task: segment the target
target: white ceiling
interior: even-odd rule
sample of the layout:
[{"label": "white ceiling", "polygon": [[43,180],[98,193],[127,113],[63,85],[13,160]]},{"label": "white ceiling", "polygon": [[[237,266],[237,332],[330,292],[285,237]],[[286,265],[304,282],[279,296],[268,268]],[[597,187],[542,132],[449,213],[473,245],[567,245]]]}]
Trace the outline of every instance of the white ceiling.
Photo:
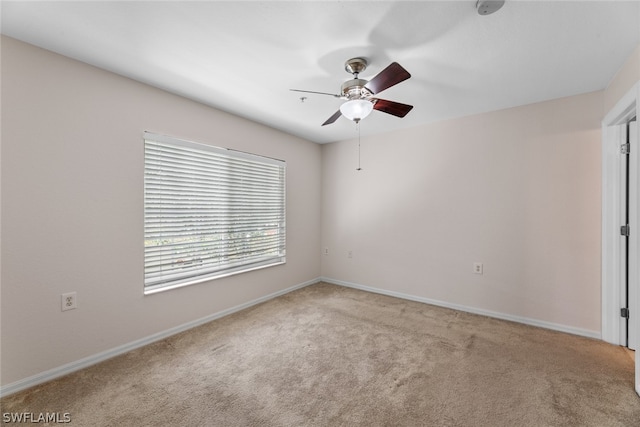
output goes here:
[{"label": "white ceiling", "polygon": [[488,17],[476,14],[475,0],[435,2],[357,1],[208,1],[14,2],[4,0],[1,5],[2,33],[19,39],[319,143],[354,138],[356,125],[343,117],[330,126],[319,126],[339,108],[341,100],[328,96],[294,93],[289,88],[338,93],[343,82],[352,78],[344,69],[344,62],[351,57],[365,57],[370,65],[359,77],[370,79],[393,61],[399,62],[413,77],[381,93],[378,97],[414,105],[414,109],[403,119],[375,111],[360,123],[362,135],[385,132],[436,121],[604,89],[640,41],[640,1],[507,1],[502,9]]}]

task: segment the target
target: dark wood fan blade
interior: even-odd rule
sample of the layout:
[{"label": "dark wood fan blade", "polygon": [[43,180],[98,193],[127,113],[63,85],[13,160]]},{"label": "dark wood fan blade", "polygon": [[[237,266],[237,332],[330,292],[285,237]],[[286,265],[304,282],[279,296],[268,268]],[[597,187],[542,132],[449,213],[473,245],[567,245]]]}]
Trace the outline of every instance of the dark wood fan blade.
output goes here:
[{"label": "dark wood fan blade", "polygon": [[342,114],[340,110],[337,111],[337,112],[333,114],[330,118],[325,121],[322,125],[323,126],[334,123]]},{"label": "dark wood fan blade", "polygon": [[405,116],[414,106],[391,101],[375,98],[373,99],[374,103],[373,108],[376,110],[384,112],[401,118]]},{"label": "dark wood fan blade", "polygon": [[340,99],[341,95],[328,93],[322,92],[310,91],[304,90],[290,89],[290,91],[293,91],[305,93],[319,94],[324,95],[329,95]]},{"label": "dark wood fan blade", "polygon": [[373,94],[376,94],[405,80],[411,77],[410,73],[397,63],[395,61],[363,86]]}]

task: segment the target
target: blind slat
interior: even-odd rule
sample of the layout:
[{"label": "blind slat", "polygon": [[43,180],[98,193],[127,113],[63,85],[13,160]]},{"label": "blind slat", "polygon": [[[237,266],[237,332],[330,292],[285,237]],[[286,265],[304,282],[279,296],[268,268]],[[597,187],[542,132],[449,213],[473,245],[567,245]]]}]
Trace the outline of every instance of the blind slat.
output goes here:
[{"label": "blind slat", "polygon": [[155,290],[183,285],[202,279],[218,277],[285,262],[285,163],[277,160],[161,136],[145,133],[145,190],[144,194],[145,208],[145,289]]}]

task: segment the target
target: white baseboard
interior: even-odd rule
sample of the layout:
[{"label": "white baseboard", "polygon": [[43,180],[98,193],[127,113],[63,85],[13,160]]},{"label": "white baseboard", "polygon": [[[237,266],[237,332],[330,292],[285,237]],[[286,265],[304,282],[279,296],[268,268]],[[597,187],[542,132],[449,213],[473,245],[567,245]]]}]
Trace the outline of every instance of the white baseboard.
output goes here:
[{"label": "white baseboard", "polygon": [[85,368],[106,360],[209,322],[302,288],[322,281],[328,283],[404,299],[491,317],[591,338],[601,339],[600,332],[582,329],[539,320],[506,314],[412,295],[367,286],[326,277],[320,277],[247,302],[236,306],[178,326],[114,348],[46,371],[4,386],[0,387],[0,398],[60,377]]},{"label": "white baseboard", "polygon": [[0,397],[6,396],[37,385],[47,382],[106,360],[171,336],[228,315],[272,299],[296,290],[319,282],[321,278],[317,278],[276,292],[233,307],[178,326],[143,338],[111,349],[55,368],[46,371],[0,387]]},{"label": "white baseboard", "polygon": [[433,305],[457,310],[499,319],[506,320],[547,329],[601,340],[601,333],[597,331],[588,330],[525,317],[518,316],[477,308],[411,295],[367,286],[326,277],[321,277],[321,281],[328,283],[352,288],[385,295]]}]

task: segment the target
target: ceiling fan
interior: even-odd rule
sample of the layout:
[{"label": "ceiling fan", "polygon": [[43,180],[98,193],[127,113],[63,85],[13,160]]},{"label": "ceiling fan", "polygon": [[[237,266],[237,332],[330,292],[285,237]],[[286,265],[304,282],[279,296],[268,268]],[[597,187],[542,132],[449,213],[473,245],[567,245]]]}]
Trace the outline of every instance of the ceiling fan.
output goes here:
[{"label": "ceiling fan", "polygon": [[353,79],[347,81],[342,84],[340,94],[291,89],[292,91],[308,93],[328,95],[348,101],[341,105],[340,109],[325,121],[322,126],[333,123],[342,115],[357,123],[374,109],[402,118],[411,110],[414,106],[373,97],[377,94],[411,77],[405,69],[395,61],[369,81],[358,78],[359,74],[365,70],[368,64],[365,58],[352,58],[345,62],[345,70],[353,75]]}]

